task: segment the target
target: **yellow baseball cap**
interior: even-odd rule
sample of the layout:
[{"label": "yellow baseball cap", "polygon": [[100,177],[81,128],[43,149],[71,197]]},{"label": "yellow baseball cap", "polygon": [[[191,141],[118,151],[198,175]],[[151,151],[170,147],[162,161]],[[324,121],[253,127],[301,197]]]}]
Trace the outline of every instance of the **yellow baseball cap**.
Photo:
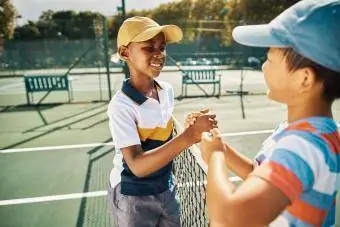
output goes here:
[{"label": "yellow baseball cap", "polygon": [[126,46],[132,42],[141,42],[146,41],[154,37],[161,32],[163,32],[165,36],[166,42],[167,43],[177,42],[181,40],[183,36],[182,29],[175,25],[166,25],[160,26],[157,22],[147,17],[135,16],[125,20],[121,26],[118,32],[117,39],[117,50],[122,45]]}]

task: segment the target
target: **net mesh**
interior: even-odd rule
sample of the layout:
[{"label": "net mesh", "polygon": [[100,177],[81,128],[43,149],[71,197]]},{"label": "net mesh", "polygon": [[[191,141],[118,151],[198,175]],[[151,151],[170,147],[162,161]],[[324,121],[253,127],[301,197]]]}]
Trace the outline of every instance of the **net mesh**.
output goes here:
[{"label": "net mesh", "polygon": [[[206,180],[206,167],[203,162],[201,158],[200,154],[198,150],[194,145],[192,147],[183,151],[179,156],[175,158],[173,171],[178,185],[177,192],[180,200],[181,210],[181,226],[185,227],[202,226],[208,226],[208,218],[206,210]],[[180,133],[183,129],[182,125],[175,119],[175,134]]]}]

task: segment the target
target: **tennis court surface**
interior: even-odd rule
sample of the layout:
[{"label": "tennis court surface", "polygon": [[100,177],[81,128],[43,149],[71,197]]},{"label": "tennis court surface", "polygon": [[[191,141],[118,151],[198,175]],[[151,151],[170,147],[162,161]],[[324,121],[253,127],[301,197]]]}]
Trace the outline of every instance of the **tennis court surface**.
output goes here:
[{"label": "tennis court surface", "polygon": [[[92,226],[101,227],[110,226],[110,221],[107,213],[106,194],[108,176],[112,166],[112,160],[115,150],[110,136],[106,114],[107,103],[49,104],[38,107],[28,107],[24,105],[9,105],[11,96],[19,94],[7,94],[0,95],[1,106],[0,111],[0,179],[1,183],[0,192],[0,227],[35,227],[54,226],[71,227]],[[226,141],[250,157],[255,155],[264,139],[278,123],[285,119],[285,111],[284,106],[268,101],[264,95],[250,95],[243,97],[243,105],[246,118],[243,119],[239,96],[224,96],[220,98],[208,98],[184,99],[176,102],[174,116],[178,121],[177,128],[184,121],[185,113],[205,107],[209,107],[217,116],[219,127]],[[206,226],[207,217],[204,211],[205,207],[204,198],[204,174],[195,157],[195,148],[191,148],[192,156],[189,151],[185,151],[182,158],[177,160],[175,172],[178,178],[179,191],[182,201],[182,216],[183,226]],[[334,104],[334,117],[340,124],[340,101]]]}]

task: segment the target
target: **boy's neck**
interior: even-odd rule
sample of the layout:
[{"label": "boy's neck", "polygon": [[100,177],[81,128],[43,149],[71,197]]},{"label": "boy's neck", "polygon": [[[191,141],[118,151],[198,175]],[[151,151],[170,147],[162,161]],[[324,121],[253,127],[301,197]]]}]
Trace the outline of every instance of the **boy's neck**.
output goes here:
[{"label": "boy's neck", "polygon": [[308,102],[296,105],[290,105],[287,106],[288,110],[288,115],[287,119],[289,123],[305,118],[320,116],[321,117],[326,117],[333,118],[331,109],[332,103],[323,100],[319,100],[312,103],[308,103]]},{"label": "boy's neck", "polygon": [[149,93],[149,92],[155,88],[154,85],[154,79],[146,76],[132,76],[130,77],[131,85],[135,88],[140,92],[145,95]]}]

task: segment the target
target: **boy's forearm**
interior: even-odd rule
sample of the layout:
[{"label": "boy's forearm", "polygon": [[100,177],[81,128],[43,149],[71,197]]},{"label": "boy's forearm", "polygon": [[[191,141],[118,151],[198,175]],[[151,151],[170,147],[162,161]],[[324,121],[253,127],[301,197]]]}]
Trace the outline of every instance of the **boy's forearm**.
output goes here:
[{"label": "boy's forearm", "polygon": [[237,175],[243,179],[246,179],[249,174],[253,171],[253,161],[249,158],[242,154],[238,152],[234,149],[228,145],[226,143],[227,148],[226,155],[227,156],[226,163],[229,169],[235,173]]},{"label": "boy's forearm", "polygon": [[136,176],[143,177],[147,176],[153,173],[167,165],[170,162],[185,149],[191,146],[193,142],[188,135],[184,132],[165,144],[161,146],[151,150],[142,153],[136,157],[133,162],[133,167],[130,169],[133,169]]},{"label": "boy's forearm", "polygon": [[222,152],[213,152],[208,163],[207,194],[208,212],[212,223],[228,222],[226,214],[226,209],[228,206],[229,196],[235,191],[235,186],[229,181],[228,170],[225,164],[226,160],[226,155]]}]

